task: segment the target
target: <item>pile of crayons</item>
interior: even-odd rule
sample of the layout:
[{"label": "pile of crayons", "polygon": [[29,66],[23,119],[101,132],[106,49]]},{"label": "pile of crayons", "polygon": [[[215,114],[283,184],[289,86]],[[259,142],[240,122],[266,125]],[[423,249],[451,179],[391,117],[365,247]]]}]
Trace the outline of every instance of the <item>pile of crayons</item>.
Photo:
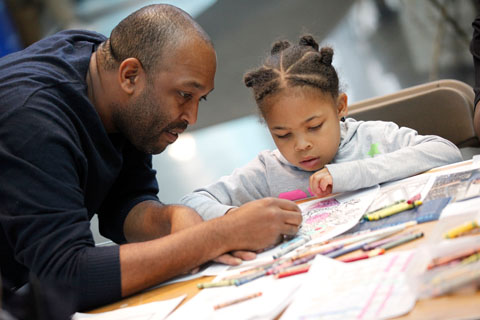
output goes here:
[{"label": "pile of crayons", "polygon": [[[249,282],[264,276],[272,275],[276,278],[282,278],[303,273],[308,272],[312,260],[319,254],[332,258],[338,258],[343,262],[351,262],[372,257],[383,254],[387,250],[416,239],[422,237],[423,233],[415,230],[403,232],[406,228],[416,225],[415,220],[397,225],[372,231],[368,230],[353,234],[341,236],[320,243],[308,244],[310,237],[303,235],[294,239],[282,245],[279,252],[273,256],[273,260],[243,271],[237,274],[225,277],[218,281],[206,283],[200,283],[196,286],[201,289],[206,288],[237,285],[238,286]],[[342,256],[357,250],[362,251],[358,254],[344,258]],[[286,254],[291,252],[296,249],[298,251],[286,258]]]},{"label": "pile of crayons", "polygon": [[432,260],[427,267],[428,271],[423,275],[420,288],[420,297],[433,297],[448,293],[466,286],[475,285],[480,285],[480,246],[476,247],[470,248],[451,255],[440,256]]}]

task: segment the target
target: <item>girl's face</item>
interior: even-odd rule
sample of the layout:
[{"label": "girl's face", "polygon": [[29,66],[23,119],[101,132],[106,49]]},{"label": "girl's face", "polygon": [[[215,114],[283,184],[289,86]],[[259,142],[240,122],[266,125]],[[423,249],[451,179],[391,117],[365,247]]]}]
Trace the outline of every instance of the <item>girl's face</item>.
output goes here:
[{"label": "girl's face", "polygon": [[347,95],[341,94],[335,101],[330,94],[324,94],[319,90],[298,87],[286,89],[264,102],[264,117],[277,148],[290,163],[306,171],[316,171],[321,169],[333,159],[338,149],[340,141],[340,131],[339,120],[347,114]]}]

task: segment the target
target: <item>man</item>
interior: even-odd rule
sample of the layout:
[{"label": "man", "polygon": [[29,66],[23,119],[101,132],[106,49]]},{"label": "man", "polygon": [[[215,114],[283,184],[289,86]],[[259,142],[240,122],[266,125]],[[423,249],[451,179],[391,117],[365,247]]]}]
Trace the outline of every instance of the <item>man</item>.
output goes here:
[{"label": "man", "polygon": [[[188,207],[163,205],[156,197],[158,189],[151,163],[151,154],[160,153],[190,125],[196,122],[199,102],[213,90],[216,58],[212,43],[198,24],[186,13],[170,5],[152,5],[139,10],[123,20],[114,28],[109,39],[96,33],[84,31],[65,31],[40,41],[21,52],[0,59],[0,68],[3,78],[0,87],[0,264],[2,276],[8,280],[8,290],[14,290],[27,282],[29,274],[45,281],[68,283],[79,296],[79,310],[101,305],[131,294],[189,270],[217,257],[226,263],[238,263],[238,258],[222,254],[234,251],[237,257],[248,259],[252,256],[239,250],[255,251],[274,244],[284,235],[295,234],[302,219],[298,208],[293,202],[277,199],[265,199],[249,203],[223,217],[206,222],[194,211]],[[88,222],[94,213],[98,214],[101,233],[122,245],[95,248]]]}]

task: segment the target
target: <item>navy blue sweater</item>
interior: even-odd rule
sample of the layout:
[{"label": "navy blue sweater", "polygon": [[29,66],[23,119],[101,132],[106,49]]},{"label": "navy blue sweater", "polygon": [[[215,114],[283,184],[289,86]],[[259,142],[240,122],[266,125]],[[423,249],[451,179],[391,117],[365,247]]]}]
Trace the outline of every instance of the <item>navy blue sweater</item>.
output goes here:
[{"label": "navy blue sweater", "polygon": [[101,234],[119,243],[125,242],[123,224],[126,216],[133,206],[144,200],[157,200],[158,188],[150,156],[139,152],[119,134],[107,134],[95,109],[87,97],[86,76],[91,55],[106,37],[94,32],[69,30],[46,38],[20,52],[9,55],[0,60],[0,183],[0,269],[11,290],[28,282],[29,272],[41,279],[67,284],[79,295],[79,310],[111,302],[121,297],[121,282],[118,246],[95,247],[90,228],[90,220],[94,214],[98,214]]}]

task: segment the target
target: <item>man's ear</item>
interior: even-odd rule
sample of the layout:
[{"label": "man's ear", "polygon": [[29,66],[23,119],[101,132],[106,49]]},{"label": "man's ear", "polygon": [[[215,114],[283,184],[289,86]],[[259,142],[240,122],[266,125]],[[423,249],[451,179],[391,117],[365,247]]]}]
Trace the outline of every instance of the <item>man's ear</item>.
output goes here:
[{"label": "man's ear", "polygon": [[348,98],[346,94],[345,93],[341,93],[338,98],[337,101],[337,105],[338,117],[339,121],[340,119],[347,116],[348,114]]},{"label": "man's ear", "polygon": [[136,90],[143,85],[145,76],[145,72],[139,60],[135,58],[128,58],[123,60],[119,67],[118,73],[120,85],[124,92],[128,94],[128,95],[132,95]]}]

